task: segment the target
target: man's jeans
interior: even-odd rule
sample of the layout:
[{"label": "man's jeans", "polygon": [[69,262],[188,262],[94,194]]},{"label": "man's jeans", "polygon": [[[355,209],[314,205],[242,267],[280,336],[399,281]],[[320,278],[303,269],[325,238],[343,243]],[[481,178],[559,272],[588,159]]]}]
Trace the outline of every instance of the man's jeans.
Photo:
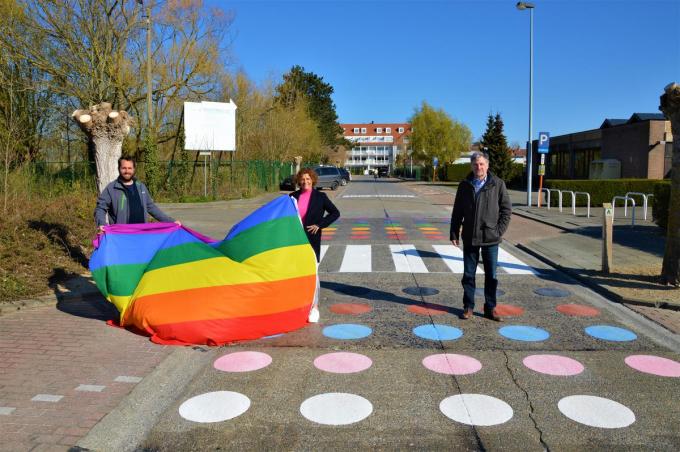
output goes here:
[{"label": "man's jeans", "polygon": [[493,310],[496,306],[496,292],[498,281],[496,277],[496,273],[498,253],[498,244],[484,247],[464,246],[463,254],[464,264],[464,275],[461,282],[464,290],[463,304],[465,309],[473,309],[475,302],[475,293],[476,285],[475,276],[480,254],[480,247],[485,277],[484,288],[485,306],[484,304],[485,311]]}]

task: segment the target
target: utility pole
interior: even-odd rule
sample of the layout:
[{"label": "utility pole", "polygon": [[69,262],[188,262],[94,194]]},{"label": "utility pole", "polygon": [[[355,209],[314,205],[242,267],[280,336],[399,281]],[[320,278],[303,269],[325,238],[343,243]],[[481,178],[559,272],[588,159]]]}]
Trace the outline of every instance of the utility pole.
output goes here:
[{"label": "utility pole", "polygon": [[[151,60],[151,6],[147,3],[144,12],[143,18],[145,18],[146,26],[146,71],[147,95],[148,134],[152,132],[154,125],[152,107],[152,83]],[[137,0],[137,1],[144,9],[144,0]]]}]

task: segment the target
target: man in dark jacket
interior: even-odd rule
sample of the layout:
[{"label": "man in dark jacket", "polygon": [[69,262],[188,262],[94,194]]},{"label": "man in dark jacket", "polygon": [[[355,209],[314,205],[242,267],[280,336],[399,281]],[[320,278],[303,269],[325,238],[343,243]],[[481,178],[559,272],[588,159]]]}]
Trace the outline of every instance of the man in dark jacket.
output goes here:
[{"label": "man in dark jacket", "polygon": [[103,233],[103,228],[107,223],[107,214],[109,224],[125,224],[146,223],[149,215],[162,222],[174,222],[181,225],[179,221],[175,220],[164,213],[155,205],[145,185],[134,178],[135,170],[135,161],[131,158],[121,157],[118,161],[119,178],[107,185],[98,198],[94,214],[99,233]]},{"label": "man in dark jacket", "polygon": [[484,291],[485,302],[484,307],[484,316],[495,321],[502,321],[495,311],[497,283],[496,272],[499,245],[509,225],[511,217],[511,202],[504,181],[489,172],[489,161],[486,154],[475,152],[471,157],[472,172],[459,184],[455,199],[451,220],[450,239],[454,246],[459,246],[461,240],[460,229],[462,224],[462,234],[464,265],[464,273],[462,284],[464,290],[462,319],[468,319],[473,316],[476,289],[475,276],[481,250],[485,276]]}]

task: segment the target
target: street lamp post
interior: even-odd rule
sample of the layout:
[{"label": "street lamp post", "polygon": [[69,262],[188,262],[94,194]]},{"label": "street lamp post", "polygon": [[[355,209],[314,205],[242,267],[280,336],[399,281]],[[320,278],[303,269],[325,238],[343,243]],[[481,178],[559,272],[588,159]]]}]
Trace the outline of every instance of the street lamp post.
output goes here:
[{"label": "street lamp post", "polygon": [[530,9],[530,58],[529,81],[529,127],[527,149],[527,206],[531,207],[532,203],[532,163],[533,157],[532,140],[533,130],[532,132],[533,101],[533,17],[535,5],[529,2],[517,2],[516,6],[518,10]]}]

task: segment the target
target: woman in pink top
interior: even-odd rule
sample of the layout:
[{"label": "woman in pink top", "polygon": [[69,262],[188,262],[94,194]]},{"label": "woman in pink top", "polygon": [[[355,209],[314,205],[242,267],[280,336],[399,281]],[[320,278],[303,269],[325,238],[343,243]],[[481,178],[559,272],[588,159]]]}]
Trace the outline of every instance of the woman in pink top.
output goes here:
[{"label": "woman in pink top", "polygon": [[306,168],[298,172],[295,179],[300,189],[294,192],[290,195],[297,200],[301,219],[307,235],[308,239],[316,254],[317,262],[319,261],[322,229],[330,225],[340,217],[340,213],[334,204],[330,200],[326,194],[314,188],[318,180],[317,174],[311,169]]}]

